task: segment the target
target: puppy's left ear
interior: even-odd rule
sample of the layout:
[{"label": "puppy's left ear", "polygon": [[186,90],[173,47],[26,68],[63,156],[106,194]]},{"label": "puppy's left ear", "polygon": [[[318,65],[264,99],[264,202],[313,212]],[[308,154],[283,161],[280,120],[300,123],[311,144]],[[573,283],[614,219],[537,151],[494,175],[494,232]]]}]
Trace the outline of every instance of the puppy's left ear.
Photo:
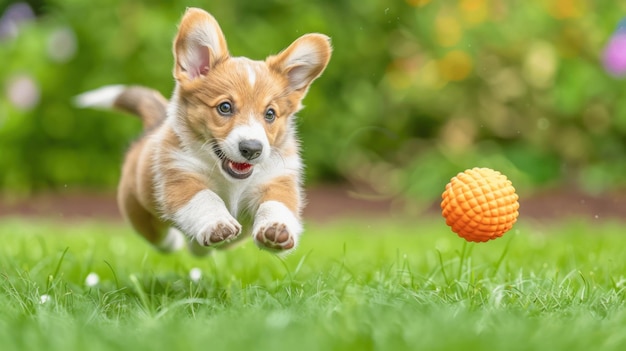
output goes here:
[{"label": "puppy's left ear", "polygon": [[222,31],[218,23],[215,18],[205,11],[197,8],[189,8],[185,13],[179,26],[179,30],[174,42],[174,54],[175,58],[174,77],[179,81],[186,80],[192,80],[201,76],[205,76],[214,66],[216,62],[229,56],[227,45]]},{"label": "puppy's left ear", "polygon": [[280,53],[267,59],[269,66],[287,77],[290,88],[296,91],[306,91],[310,85],[316,78],[320,76],[329,62],[332,50],[329,37],[321,34],[306,34],[294,41],[290,46]]}]

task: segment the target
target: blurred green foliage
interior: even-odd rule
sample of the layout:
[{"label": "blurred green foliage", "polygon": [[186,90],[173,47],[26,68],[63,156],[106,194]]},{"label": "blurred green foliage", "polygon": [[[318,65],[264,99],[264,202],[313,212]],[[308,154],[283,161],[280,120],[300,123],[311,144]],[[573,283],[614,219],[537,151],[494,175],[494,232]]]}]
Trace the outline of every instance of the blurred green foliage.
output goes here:
[{"label": "blurred green foliage", "polygon": [[[436,198],[449,178],[467,167],[484,166],[499,169],[525,190],[565,182],[594,192],[625,185],[626,161],[626,84],[608,76],[599,64],[602,50],[620,18],[626,14],[626,2],[582,0],[461,0],[457,1],[399,0],[296,0],[132,1],[110,0],[50,0],[33,2],[38,19],[20,25],[17,35],[0,38],[0,189],[6,194],[22,194],[65,187],[76,189],[113,189],[125,148],[140,131],[139,121],[110,112],[75,109],[70,102],[75,94],[107,84],[138,84],[154,87],[168,97],[173,89],[171,43],[178,21],[186,6],[198,6],[214,14],[224,30],[232,54],[259,59],[278,51],[306,32],[324,32],[333,38],[334,53],[330,66],[309,92],[299,122],[309,183],[343,179],[370,186],[373,191],[388,195],[406,194],[414,198]],[[23,107],[10,94],[17,88],[18,99],[28,87],[38,93]]]}]

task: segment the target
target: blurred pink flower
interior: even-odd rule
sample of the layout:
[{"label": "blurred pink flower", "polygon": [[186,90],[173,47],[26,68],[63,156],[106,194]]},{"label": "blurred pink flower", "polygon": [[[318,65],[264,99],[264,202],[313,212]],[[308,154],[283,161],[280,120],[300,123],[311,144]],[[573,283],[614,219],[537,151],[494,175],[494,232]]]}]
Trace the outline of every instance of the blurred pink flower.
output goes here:
[{"label": "blurred pink flower", "polygon": [[619,25],[617,30],[610,39],[605,48],[603,56],[603,64],[606,71],[613,76],[621,78],[626,77],[626,20],[622,20]]},{"label": "blurred pink flower", "polygon": [[20,74],[9,78],[5,83],[6,87],[6,93],[9,101],[16,107],[21,110],[26,111],[30,110],[37,106],[40,100],[40,89],[36,80],[28,74]]}]

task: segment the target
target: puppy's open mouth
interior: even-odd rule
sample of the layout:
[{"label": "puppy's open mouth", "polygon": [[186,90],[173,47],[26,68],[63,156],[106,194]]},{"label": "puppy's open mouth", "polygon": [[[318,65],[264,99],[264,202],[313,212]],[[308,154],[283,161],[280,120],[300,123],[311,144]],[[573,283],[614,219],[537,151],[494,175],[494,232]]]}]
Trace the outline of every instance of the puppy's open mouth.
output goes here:
[{"label": "puppy's open mouth", "polygon": [[236,179],[246,179],[251,175],[253,171],[254,165],[247,163],[241,163],[233,161],[227,158],[222,150],[216,145],[214,145],[213,149],[216,154],[222,161],[222,167],[224,171],[232,177]]}]

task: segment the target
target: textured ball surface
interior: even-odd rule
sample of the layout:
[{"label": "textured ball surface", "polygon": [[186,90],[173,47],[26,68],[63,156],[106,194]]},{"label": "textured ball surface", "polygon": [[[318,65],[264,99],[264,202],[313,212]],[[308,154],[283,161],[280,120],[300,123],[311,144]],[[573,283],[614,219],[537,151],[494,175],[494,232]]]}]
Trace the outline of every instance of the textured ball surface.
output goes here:
[{"label": "textured ball surface", "polygon": [[452,231],[468,241],[477,242],[483,242],[500,237],[511,228],[517,219],[519,206],[518,197],[510,180],[501,173],[488,168],[473,168],[460,173],[451,179],[442,195],[441,209],[447,225],[451,227]]}]

